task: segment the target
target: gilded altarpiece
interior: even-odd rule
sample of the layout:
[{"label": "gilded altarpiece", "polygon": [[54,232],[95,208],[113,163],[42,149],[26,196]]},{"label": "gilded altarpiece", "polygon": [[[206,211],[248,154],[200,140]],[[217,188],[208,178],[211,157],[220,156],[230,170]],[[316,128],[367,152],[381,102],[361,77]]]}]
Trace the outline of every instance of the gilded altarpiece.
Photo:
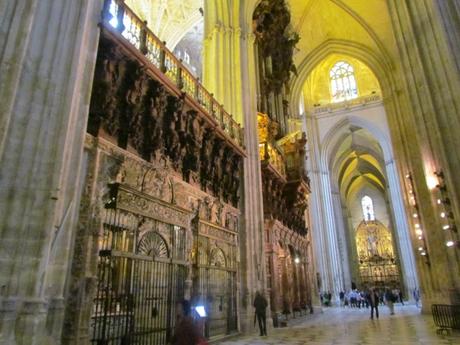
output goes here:
[{"label": "gilded altarpiece", "polygon": [[359,262],[358,263],[360,279],[362,286],[382,288],[401,288],[400,277],[400,272],[399,265],[393,243],[392,235],[389,229],[384,226],[380,221],[362,221],[359,225],[356,231],[355,238],[357,253]]}]

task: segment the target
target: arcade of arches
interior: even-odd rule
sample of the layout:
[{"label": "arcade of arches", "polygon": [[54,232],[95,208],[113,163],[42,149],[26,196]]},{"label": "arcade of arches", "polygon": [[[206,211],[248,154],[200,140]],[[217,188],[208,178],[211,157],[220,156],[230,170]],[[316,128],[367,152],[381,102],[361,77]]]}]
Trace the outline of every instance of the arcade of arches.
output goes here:
[{"label": "arcade of arches", "polygon": [[212,340],[253,330],[253,301],[256,291],[263,291],[269,302],[269,317],[274,319],[320,308],[319,293],[329,291],[337,304],[340,291],[357,288],[400,289],[409,301],[417,288],[422,293],[422,313],[429,313],[432,304],[460,304],[460,240],[456,224],[460,217],[460,150],[460,97],[460,7],[457,1],[429,0],[74,0],[70,1],[32,0],[26,2],[0,1],[0,344],[166,344],[174,332],[176,304],[185,298],[208,314],[202,325],[203,335]]}]

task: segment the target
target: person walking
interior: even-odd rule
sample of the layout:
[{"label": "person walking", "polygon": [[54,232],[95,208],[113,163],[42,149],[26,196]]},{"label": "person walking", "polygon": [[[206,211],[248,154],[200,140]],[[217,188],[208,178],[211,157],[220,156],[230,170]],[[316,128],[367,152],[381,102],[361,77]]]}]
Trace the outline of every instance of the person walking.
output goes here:
[{"label": "person walking", "polygon": [[343,307],[344,307],[344,302],[345,294],[343,290],[342,291],[341,290],[339,294],[340,302],[340,306]]},{"label": "person walking", "polygon": [[390,289],[387,289],[385,293],[385,297],[386,303],[388,307],[390,310],[390,315],[394,315],[394,307],[395,297],[393,293]]},{"label": "person walking", "polygon": [[401,304],[404,305],[403,296],[403,294],[401,290],[398,290],[398,297]]},{"label": "person walking", "polygon": [[371,309],[371,314],[370,319],[372,319],[373,321],[374,315],[374,309],[377,320],[379,317],[379,312],[378,308],[379,300],[379,296],[377,292],[373,289],[371,288],[368,293],[367,296],[367,301]]},{"label": "person walking", "polygon": [[257,290],[255,297],[253,305],[255,309],[255,312],[257,319],[259,325],[260,335],[261,336],[267,335],[266,324],[266,309],[268,305],[268,303],[265,297],[258,291]]}]

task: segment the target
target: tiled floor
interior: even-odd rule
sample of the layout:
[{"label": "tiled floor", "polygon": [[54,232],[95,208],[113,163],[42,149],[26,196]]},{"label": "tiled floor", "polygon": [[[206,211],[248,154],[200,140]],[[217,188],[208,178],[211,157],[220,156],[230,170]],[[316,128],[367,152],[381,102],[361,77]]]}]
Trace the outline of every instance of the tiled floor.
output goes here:
[{"label": "tiled floor", "polygon": [[291,321],[287,328],[271,329],[267,337],[249,336],[237,338],[220,343],[220,345],[234,345],[261,344],[280,345],[284,344],[293,345],[405,345],[413,344],[422,345],[460,345],[460,335],[455,333],[448,336],[436,334],[436,329],[430,316],[420,315],[419,310],[414,306],[398,306],[394,309],[396,314],[391,316],[387,308],[383,305],[380,309],[380,319],[370,320],[369,310],[363,309],[349,309],[331,308],[325,309],[323,313],[318,313],[304,318]]}]

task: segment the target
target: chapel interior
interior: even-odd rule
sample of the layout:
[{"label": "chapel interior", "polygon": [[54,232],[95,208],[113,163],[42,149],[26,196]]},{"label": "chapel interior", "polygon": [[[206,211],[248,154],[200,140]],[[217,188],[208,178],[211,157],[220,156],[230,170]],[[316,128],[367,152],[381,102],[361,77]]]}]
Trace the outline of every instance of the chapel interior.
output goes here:
[{"label": "chapel interior", "polygon": [[460,238],[457,225],[460,215],[460,2],[455,0],[23,0],[0,1],[0,344],[168,344],[174,332],[177,304],[185,299],[205,313],[201,326],[204,338],[216,343],[231,336],[253,334],[255,325],[253,301],[257,290],[268,299],[267,319],[271,329],[286,326],[287,320],[322,313],[325,293],[332,308],[343,307],[339,294],[353,290],[400,291],[407,305],[422,304],[415,317],[431,316],[434,305],[460,306]]}]

